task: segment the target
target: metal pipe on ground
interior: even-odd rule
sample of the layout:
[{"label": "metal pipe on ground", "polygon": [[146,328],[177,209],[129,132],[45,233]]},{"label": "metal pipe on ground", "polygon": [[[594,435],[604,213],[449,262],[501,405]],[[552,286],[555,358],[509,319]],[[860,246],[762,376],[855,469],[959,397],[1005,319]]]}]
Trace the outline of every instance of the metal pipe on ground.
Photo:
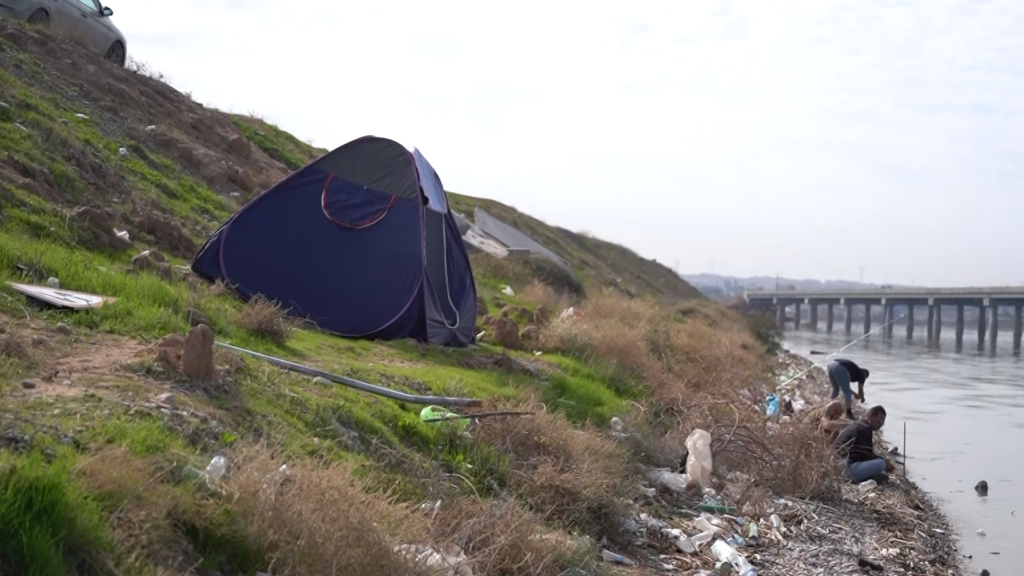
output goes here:
[{"label": "metal pipe on ground", "polygon": [[226,349],[259,358],[281,368],[316,377],[321,377],[332,382],[369,393],[408,403],[443,406],[477,407],[482,406],[483,402],[476,399],[413,395],[344,377],[275,357],[216,341],[215,344]]}]

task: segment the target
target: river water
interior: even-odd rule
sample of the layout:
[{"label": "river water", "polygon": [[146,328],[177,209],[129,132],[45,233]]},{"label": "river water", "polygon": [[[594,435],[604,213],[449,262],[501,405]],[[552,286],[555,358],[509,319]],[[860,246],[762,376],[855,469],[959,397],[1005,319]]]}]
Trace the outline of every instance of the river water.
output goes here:
[{"label": "river water", "polygon": [[[887,409],[887,423],[881,434],[907,454],[907,474],[940,503],[959,532],[961,552],[974,558],[965,562],[975,574],[986,568],[993,574],[1024,574],[1024,451],[1024,360],[1012,354],[1011,336],[1001,333],[996,351],[978,351],[975,331],[965,333],[963,350],[957,353],[952,329],[944,329],[938,349],[927,348],[922,336],[908,343],[901,327],[896,325],[892,341],[884,341],[880,331],[846,349],[840,354],[871,370],[865,388],[866,406],[881,404]],[[825,358],[821,355],[810,355],[811,350],[831,353],[857,338],[857,333],[848,337],[840,330],[832,335],[812,331],[785,332],[785,347],[817,363]],[[973,487],[984,478],[989,484],[988,498],[979,497]],[[904,421],[906,425],[906,447],[903,443]],[[976,534],[982,528],[986,536]]]}]

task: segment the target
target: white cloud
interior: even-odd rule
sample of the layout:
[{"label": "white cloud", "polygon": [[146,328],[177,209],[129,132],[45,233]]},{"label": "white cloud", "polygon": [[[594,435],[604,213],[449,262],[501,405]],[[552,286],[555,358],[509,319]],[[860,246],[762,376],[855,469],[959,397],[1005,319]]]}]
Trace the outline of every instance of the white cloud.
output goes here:
[{"label": "white cloud", "polygon": [[332,147],[364,134],[379,134],[422,148],[450,190],[497,198],[563,227],[588,230],[691,272],[714,260],[719,271],[850,278],[865,264],[869,279],[938,284],[1021,283],[1015,233],[1024,201],[1018,191],[1024,170],[1019,143],[1024,127],[1024,37],[1024,4],[1013,2],[799,0],[782,3],[745,0],[714,2],[523,2],[511,3],[385,1],[353,4],[311,0],[302,4],[182,1],[173,8],[136,0],[118,0],[115,19],[129,37],[130,53],[168,75],[172,83],[206,103],[240,112],[252,111],[321,146]]}]

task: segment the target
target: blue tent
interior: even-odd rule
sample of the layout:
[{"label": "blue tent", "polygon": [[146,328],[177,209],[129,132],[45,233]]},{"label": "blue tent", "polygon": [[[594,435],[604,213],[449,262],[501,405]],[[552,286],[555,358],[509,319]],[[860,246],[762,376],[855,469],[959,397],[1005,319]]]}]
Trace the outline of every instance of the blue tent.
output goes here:
[{"label": "blue tent", "polygon": [[366,136],[340,146],[279,182],[239,210],[212,235],[192,262],[192,271],[210,281],[221,280],[246,300],[259,293],[291,310],[292,314],[315,322],[322,330],[346,337],[389,340],[410,337],[420,341],[459,347],[473,342],[476,319],[476,292],[470,262],[438,175],[421,153],[388,139]]}]

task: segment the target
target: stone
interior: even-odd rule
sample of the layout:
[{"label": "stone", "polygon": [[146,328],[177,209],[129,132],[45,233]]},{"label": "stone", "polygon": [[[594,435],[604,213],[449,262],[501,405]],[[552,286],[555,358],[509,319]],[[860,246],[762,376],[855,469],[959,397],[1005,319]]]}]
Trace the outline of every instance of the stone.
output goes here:
[{"label": "stone", "polygon": [[247,138],[241,135],[235,135],[228,139],[228,147],[231,152],[243,159],[247,160],[251,158],[252,154],[252,148]]},{"label": "stone", "polygon": [[137,271],[142,271],[151,269],[155,264],[148,253],[144,252],[134,256],[131,260],[131,269]]},{"label": "stone", "polygon": [[24,380],[21,382],[21,386],[25,389],[34,389],[38,387],[37,383],[31,380]]},{"label": "stone", "polygon": [[60,333],[66,335],[71,335],[73,332],[72,328],[68,324],[61,322],[56,325],[56,330]]},{"label": "stone", "polygon": [[539,328],[535,325],[531,324],[523,328],[520,332],[520,339],[523,341],[533,341],[537,339],[539,335]]},{"label": "stone", "polygon": [[232,181],[245,191],[251,193],[257,188],[257,184],[254,178],[250,172],[242,168],[235,168]]},{"label": "stone", "polygon": [[550,311],[547,307],[543,305],[538,305],[534,313],[535,321],[536,326],[542,327],[550,323],[551,315]]},{"label": "stone", "polygon": [[174,269],[170,263],[166,262],[160,262],[156,264],[156,270],[159,276],[163,279],[167,281],[172,281],[178,278]]},{"label": "stone", "polygon": [[494,337],[498,344],[508,349],[519,349],[522,345],[518,324],[513,320],[506,318],[498,318],[494,324]]},{"label": "stone", "polygon": [[151,249],[146,251],[152,260],[157,263],[164,263],[167,261],[165,256],[162,252],[157,249]]},{"label": "stone", "polygon": [[191,326],[194,327],[203,324],[210,326],[210,322],[208,318],[205,314],[193,307],[187,309],[186,315]]},{"label": "stone", "polygon": [[176,407],[176,396],[172,393],[163,393],[156,397],[157,402],[172,408]]},{"label": "stone", "polygon": [[190,330],[185,339],[181,357],[182,371],[189,378],[201,381],[210,381],[216,378],[216,368],[214,362],[214,335],[211,329],[206,324],[201,324]]},{"label": "stone", "polygon": [[45,336],[40,335],[32,336],[31,343],[33,347],[44,346],[50,342]]},{"label": "stone", "polygon": [[977,493],[981,496],[988,496],[988,484],[986,480],[981,480],[976,484],[975,489]]}]

